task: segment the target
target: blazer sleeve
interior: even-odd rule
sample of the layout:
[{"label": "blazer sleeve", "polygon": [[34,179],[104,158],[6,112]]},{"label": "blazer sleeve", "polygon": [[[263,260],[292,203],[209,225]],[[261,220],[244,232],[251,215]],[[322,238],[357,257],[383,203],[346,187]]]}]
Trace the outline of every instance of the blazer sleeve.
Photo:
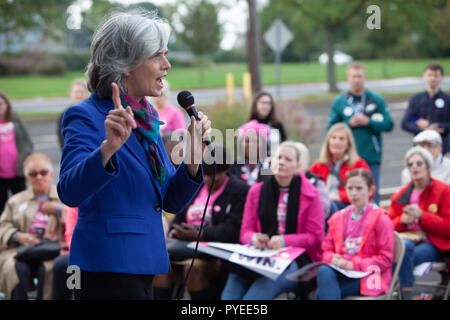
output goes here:
[{"label": "blazer sleeve", "polygon": [[[168,188],[165,196],[163,200],[163,207],[165,211],[172,213],[177,214],[183,211],[196,195],[203,183],[203,172],[202,167],[200,164],[196,177],[191,177],[188,172],[184,160],[179,166],[174,175],[170,179]],[[169,165],[172,165],[168,160]]]},{"label": "blazer sleeve", "polygon": [[371,266],[375,265],[381,268],[381,272],[387,269],[392,267],[393,262],[394,250],[394,237],[393,228],[391,223],[386,215],[382,214],[379,218],[376,224],[375,229],[371,232],[375,232],[375,237],[377,244],[377,251],[374,255],[369,257],[365,257],[358,255],[354,256],[352,260],[354,267],[354,271],[365,271]]},{"label": "blazer sleeve", "polygon": [[115,169],[115,172],[109,173],[103,166],[100,150],[101,140],[99,131],[94,122],[85,111],[78,106],[73,106],[64,113],[62,129],[65,142],[62,154],[60,175],[60,179],[57,186],[58,194],[62,202],[71,207],[78,207],[85,201],[102,189],[107,183],[116,177],[120,169],[114,155],[111,159],[111,163]]}]

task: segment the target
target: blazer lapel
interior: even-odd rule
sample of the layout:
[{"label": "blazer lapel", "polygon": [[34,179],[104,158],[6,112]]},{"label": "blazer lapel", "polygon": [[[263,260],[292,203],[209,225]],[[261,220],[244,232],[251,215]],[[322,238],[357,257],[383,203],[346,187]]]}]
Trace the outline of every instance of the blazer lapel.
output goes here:
[{"label": "blazer lapel", "polygon": [[[149,165],[147,157],[143,148],[133,131],[132,132],[129,138],[124,145],[124,146],[132,155],[145,169],[150,177],[151,180],[160,194],[161,188]],[[114,105],[111,99],[100,99],[96,93],[92,93],[90,98],[94,99],[93,100],[94,104],[100,112],[106,115],[108,114],[109,110],[113,109]]]},{"label": "blazer lapel", "polygon": [[141,144],[134,133],[132,132],[130,135],[129,139],[127,141],[124,145],[125,147],[140,164],[144,167],[151,179],[157,189],[160,190],[161,188],[158,181],[157,180],[153,173],[147,158],[147,156]]}]

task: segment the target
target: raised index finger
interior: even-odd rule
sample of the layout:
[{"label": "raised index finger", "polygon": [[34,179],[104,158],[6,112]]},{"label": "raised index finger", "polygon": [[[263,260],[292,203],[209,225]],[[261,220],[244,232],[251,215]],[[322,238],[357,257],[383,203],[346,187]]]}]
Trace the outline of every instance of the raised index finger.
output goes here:
[{"label": "raised index finger", "polygon": [[119,89],[116,83],[114,82],[112,82],[112,99],[116,110],[117,109],[123,109],[121,102],[120,96]]}]

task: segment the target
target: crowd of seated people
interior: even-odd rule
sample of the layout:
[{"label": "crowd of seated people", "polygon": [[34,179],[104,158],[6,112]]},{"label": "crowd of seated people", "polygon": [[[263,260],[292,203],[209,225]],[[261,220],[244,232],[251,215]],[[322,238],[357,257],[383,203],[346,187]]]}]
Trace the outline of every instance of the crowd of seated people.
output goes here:
[{"label": "crowd of seated people", "polygon": [[[377,181],[368,164],[359,154],[351,125],[341,122],[333,124],[328,130],[317,159],[310,164],[310,152],[303,143],[289,140],[282,124],[276,117],[274,101],[270,94],[263,92],[255,96],[248,121],[238,127],[238,141],[236,157],[224,146],[215,145],[216,165],[203,161],[204,185],[183,212],[177,215],[165,211],[162,217],[165,228],[168,254],[174,268],[167,274],[156,275],[153,282],[155,299],[172,299],[175,282],[189,274],[184,288],[191,299],[209,299],[264,300],[273,299],[286,292],[294,292],[298,299],[334,300],[352,296],[377,296],[387,294],[392,280],[394,263],[394,230],[405,242],[405,255],[399,271],[400,299],[413,299],[414,268],[424,262],[448,262],[450,247],[450,161],[443,152],[445,141],[442,137],[443,130],[426,128],[415,136],[404,158],[405,168],[401,174],[402,186],[394,193],[386,210],[373,202]],[[30,290],[37,290],[37,299],[68,300],[74,295],[66,286],[71,235],[77,220],[77,208],[66,207],[59,199],[52,181],[53,165],[49,157],[39,153],[31,154],[28,147],[27,158],[19,166],[17,156],[13,160],[15,177],[24,177],[29,188],[12,195],[6,202],[0,216],[0,291],[6,299],[28,299]],[[275,280],[223,259],[204,253],[197,253],[195,263],[191,266],[194,250],[188,245],[196,240],[250,245],[260,249],[301,248],[305,250]],[[178,125],[170,125],[170,113],[166,112],[168,125],[161,132],[170,159],[175,167],[183,156],[183,122],[176,107],[167,106],[167,98],[158,101],[161,112],[170,108],[179,118]],[[18,259],[23,250],[48,241],[58,245],[59,252],[36,262]],[[289,275],[314,262],[318,265],[315,275],[306,281],[294,281]],[[356,279],[348,277],[345,272],[351,270],[371,273]],[[373,286],[374,272],[378,279],[378,285]],[[173,131],[178,138],[173,140]]]}]

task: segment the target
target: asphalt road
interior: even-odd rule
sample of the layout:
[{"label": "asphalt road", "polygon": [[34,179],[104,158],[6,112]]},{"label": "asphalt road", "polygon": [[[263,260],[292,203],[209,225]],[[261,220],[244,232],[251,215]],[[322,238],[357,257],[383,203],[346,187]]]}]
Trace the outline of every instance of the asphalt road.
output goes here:
[{"label": "asphalt road", "polygon": [[[366,86],[376,92],[389,92],[393,93],[402,92],[418,92],[424,90],[424,84],[422,78],[412,77],[402,78],[375,80],[367,80]],[[47,111],[60,112],[71,103],[68,97],[45,99],[41,97],[37,97],[33,99],[20,100],[13,101],[14,109],[20,112],[34,112]],[[281,86],[281,98],[284,99],[327,93],[328,89],[327,83],[309,83],[305,84],[291,84]],[[213,103],[219,100],[226,100],[226,90],[222,88],[214,89],[197,89],[191,90],[195,98],[196,104],[208,104]],[[445,77],[440,86],[446,90],[450,90],[450,77]],[[234,95],[237,100],[242,100],[243,96],[242,88],[235,88]],[[276,96],[276,86],[268,86],[263,89]],[[169,98],[172,104],[177,105],[176,94],[174,91]],[[348,90],[348,84],[340,81],[338,85],[341,90]]]}]

